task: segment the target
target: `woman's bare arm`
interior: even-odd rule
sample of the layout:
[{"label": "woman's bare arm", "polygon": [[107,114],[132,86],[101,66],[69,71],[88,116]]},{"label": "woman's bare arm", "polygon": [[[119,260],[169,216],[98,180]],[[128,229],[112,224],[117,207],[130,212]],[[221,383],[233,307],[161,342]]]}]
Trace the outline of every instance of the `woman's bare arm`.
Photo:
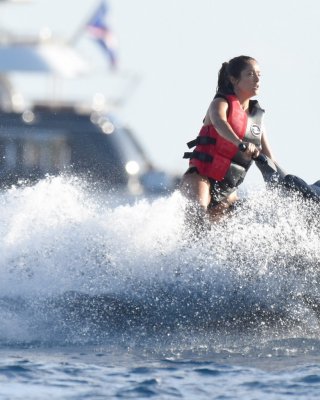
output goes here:
[{"label": "woman's bare arm", "polygon": [[208,114],[210,121],[220,135],[225,139],[231,142],[236,146],[237,146],[242,142],[234,132],[230,125],[227,121],[228,104],[226,100],[222,98],[215,98],[211,103],[208,110]]},{"label": "woman's bare arm", "polygon": [[[220,135],[225,139],[229,141],[238,147],[243,141],[237,136],[228,122],[227,119],[228,104],[226,100],[222,98],[215,98],[211,103],[208,111],[207,116],[212,124]],[[252,143],[246,143],[247,147],[245,151],[246,155],[250,158],[253,157],[257,157],[259,154],[259,149]]]}]

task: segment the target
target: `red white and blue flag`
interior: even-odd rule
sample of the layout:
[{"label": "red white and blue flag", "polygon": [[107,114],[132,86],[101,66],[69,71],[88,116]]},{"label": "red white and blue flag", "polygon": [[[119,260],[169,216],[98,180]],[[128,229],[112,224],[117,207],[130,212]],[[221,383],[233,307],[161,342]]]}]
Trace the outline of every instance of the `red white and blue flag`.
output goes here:
[{"label": "red white and blue flag", "polygon": [[102,0],[92,17],[87,24],[87,30],[91,36],[104,51],[108,57],[112,67],[116,67],[117,63],[117,56],[116,52],[117,46],[116,39],[112,31],[109,26],[108,15],[109,17],[109,8],[106,1]]}]

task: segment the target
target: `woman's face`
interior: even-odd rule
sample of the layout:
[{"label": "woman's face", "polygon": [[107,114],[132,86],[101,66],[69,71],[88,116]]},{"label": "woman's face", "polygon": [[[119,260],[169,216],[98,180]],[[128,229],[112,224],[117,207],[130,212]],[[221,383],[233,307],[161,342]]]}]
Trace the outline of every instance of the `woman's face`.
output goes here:
[{"label": "woman's face", "polygon": [[258,63],[252,59],[248,64],[246,68],[242,71],[238,79],[231,77],[235,92],[244,96],[248,97],[252,97],[257,95],[259,91],[260,77],[260,69]]}]

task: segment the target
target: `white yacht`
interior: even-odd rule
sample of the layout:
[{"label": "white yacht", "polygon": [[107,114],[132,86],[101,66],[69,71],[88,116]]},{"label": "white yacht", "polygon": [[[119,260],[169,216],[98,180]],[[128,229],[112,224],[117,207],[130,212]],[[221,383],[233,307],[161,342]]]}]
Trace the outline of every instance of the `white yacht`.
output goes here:
[{"label": "white yacht", "polygon": [[0,187],[8,187],[14,184],[31,184],[49,175],[68,174],[80,176],[103,185],[104,187],[125,188],[132,194],[148,192],[167,192],[174,188],[174,179],[167,174],[155,169],[132,132],[97,102],[92,107],[72,101],[61,101],[56,97],[50,100],[25,104],[22,96],[11,84],[10,77],[11,73],[23,73],[44,74],[58,76],[64,79],[73,78],[88,71],[88,64],[73,48],[64,43],[56,42],[51,39],[18,37],[7,32],[0,30]]}]

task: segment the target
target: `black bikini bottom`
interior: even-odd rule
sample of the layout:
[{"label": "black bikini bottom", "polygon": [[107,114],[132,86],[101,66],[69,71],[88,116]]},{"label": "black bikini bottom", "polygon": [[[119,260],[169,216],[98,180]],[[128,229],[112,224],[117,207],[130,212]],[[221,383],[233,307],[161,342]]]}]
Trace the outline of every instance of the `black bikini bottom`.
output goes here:
[{"label": "black bikini bottom", "polygon": [[[231,187],[223,181],[219,181],[206,177],[209,181],[210,185],[210,193],[211,199],[208,208],[213,208],[217,206],[220,202],[224,200],[232,193],[237,189],[235,187]],[[199,175],[199,170],[195,167],[190,167],[185,173],[185,175],[189,174],[196,173]]]}]

